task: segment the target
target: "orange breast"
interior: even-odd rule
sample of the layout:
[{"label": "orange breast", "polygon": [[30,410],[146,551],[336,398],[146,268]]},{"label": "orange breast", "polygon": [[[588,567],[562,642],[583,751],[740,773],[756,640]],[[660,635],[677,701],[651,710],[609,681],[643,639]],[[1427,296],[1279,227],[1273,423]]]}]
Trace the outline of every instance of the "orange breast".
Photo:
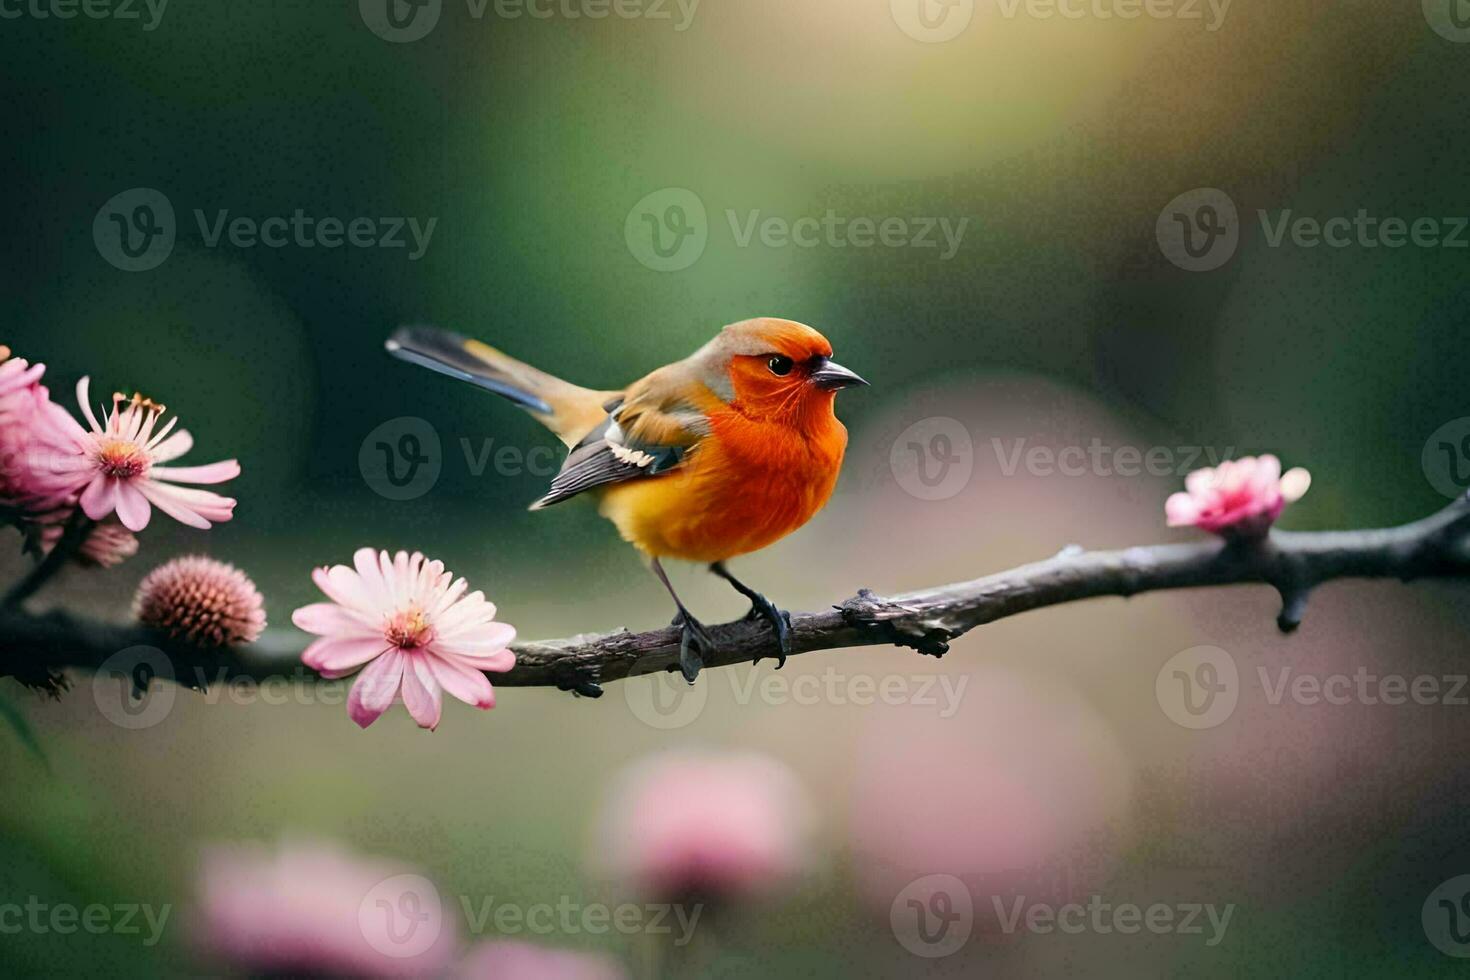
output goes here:
[{"label": "orange breast", "polygon": [[835,418],[808,433],[787,426],[753,421],[732,413],[711,418],[714,429],[683,466],[662,476],[609,486],[603,492],[599,511],[616,525],[623,537],[649,555],[702,562],[720,561],[763,548],[802,526],[825,505],[835,485],[847,442],[846,430]]}]

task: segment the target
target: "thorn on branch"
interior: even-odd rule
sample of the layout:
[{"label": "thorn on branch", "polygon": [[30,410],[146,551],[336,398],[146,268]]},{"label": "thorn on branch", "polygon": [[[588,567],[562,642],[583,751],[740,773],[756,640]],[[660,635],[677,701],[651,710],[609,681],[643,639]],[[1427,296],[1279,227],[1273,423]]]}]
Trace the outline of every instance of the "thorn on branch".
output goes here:
[{"label": "thorn on branch", "polygon": [[958,633],[942,627],[914,624],[895,617],[913,616],[914,610],[883,600],[868,589],[860,589],[856,595],[835,607],[849,626],[877,636],[883,641],[901,647],[911,648],[926,656],[941,657],[950,650],[948,642]]},{"label": "thorn on branch", "polygon": [[1283,633],[1293,633],[1301,624],[1310,596],[1310,588],[1288,588],[1278,587],[1283,604],[1277,619],[1278,628]]}]

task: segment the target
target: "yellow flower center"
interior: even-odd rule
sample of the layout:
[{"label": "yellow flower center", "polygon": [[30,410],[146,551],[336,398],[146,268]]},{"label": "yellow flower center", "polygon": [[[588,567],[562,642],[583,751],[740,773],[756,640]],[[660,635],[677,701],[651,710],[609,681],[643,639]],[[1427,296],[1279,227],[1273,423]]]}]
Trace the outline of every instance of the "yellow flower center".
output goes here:
[{"label": "yellow flower center", "polygon": [[384,635],[387,640],[399,648],[409,650],[424,647],[433,637],[434,631],[424,612],[416,606],[411,606],[406,609],[397,611],[387,618],[384,628]]},{"label": "yellow flower center", "polygon": [[149,468],[150,460],[144,448],[135,442],[114,437],[105,437],[99,442],[96,454],[96,462],[103,473],[111,477],[127,479],[139,476]]}]

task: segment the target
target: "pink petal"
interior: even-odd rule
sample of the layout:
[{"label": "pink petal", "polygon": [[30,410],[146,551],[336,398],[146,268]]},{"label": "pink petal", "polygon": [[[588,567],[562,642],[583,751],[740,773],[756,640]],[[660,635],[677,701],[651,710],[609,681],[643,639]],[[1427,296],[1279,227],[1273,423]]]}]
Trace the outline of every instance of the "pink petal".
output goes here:
[{"label": "pink petal", "polygon": [[94,432],[100,432],[104,429],[99,423],[89,403],[89,393],[90,377],[84,376],[77,382],[76,391],[78,401],[84,415]]},{"label": "pink petal", "polygon": [[118,488],[116,508],[119,519],[125,527],[133,531],[141,531],[148,525],[151,515],[150,505],[138,488],[128,482],[121,482]]},{"label": "pink petal", "polygon": [[508,649],[479,653],[460,653],[452,647],[437,642],[433,648],[434,652],[448,660],[476,670],[503,673],[513,668],[516,660],[514,652]]},{"label": "pink petal", "polygon": [[445,690],[456,699],[481,709],[492,709],[495,704],[495,693],[492,685],[482,672],[452,659],[432,655],[426,658],[430,668]]},{"label": "pink petal", "polygon": [[349,673],[376,657],[392,649],[385,639],[380,637],[323,637],[310,644],[302,655],[302,662],[315,670],[341,673]]},{"label": "pink petal", "polygon": [[[1185,479],[1186,490],[1192,494],[1200,494],[1216,486],[1219,479],[1219,475],[1216,469],[1207,467],[1189,473]],[[1230,463],[1222,464],[1222,469]]]},{"label": "pink petal", "polygon": [[212,464],[189,467],[153,467],[148,474],[153,478],[170,482],[196,484],[215,484],[224,482],[239,476],[240,468],[237,460],[227,460]]},{"label": "pink petal", "polygon": [[359,548],[353,555],[354,566],[361,582],[373,606],[386,611],[394,604],[391,591],[383,576],[378,552],[370,548]]},{"label": "pink petal", "polygon": [[315,603],[296,609],[292,615],[292,621],[300,629],[321,636],[331,636],[348,637],[377,635],[377,630],[358,613],[335,603]]},{"label": "pink petal", "polygon": [[1294,502],[1304,496],[1310,486],[1311,480],[1309,472],[1305,469],[1300,467],[1296,467],[1283,474],[1280,481],[1280,491],[1285,502]]},{"label": "pink petal", "polygon": [[342,565],[329,568],[317,568],[312,572],[313,582],[333,601],[362,615],[369,622],[380,620],[381,616],[357,573],[352,569]]},{"label": "pink petal", "polygon": [[165,439],[152,449],[151,454],[155,463],[167,462],[177,458],[188,452],[193,445],[192,435],[185,430],[180,430]]},{"label": "pink petal", "polygon": [[1198,501],[1188,493],[1180,492],[1171,495],[1166,502],[1166,514],[1168,526],[1173,527],[1193,525],[1199,518],[1200,510]]},{"label": "pink petal", "polygon": [[351,718],[361,727],[366,728],[385,712],[398,692],[403,675],[404,659],[400,651],[394,649],[375,660],[364,669],[353,686],[348,699],[348,711]]},{"label": "pink petal", "polygon": [[211,521],[225,521],[231,519],[236,501],[210,492],[181,487],[146,479],[138,482],[138,488],[149,501],[175,519],[187,525],[203,529],[207,529],[212,526]]},{"label": "pink petal", "polygon": [[[95,521],[105,518],[116,509],[119,479],[112,477],[108,477],[99,474],[93,478],[82,494],[80,504],[87,517]],[[131,531],[142,529],[130,527]]]},{"label": "pink petal", "polygon": [[402,689],[404,702],[410,714],[421,728],[433,730],[439,725],[442,709],[441,687],[430,670],[423,654],[404,655],[409,664],[403,673]]},{"label": "pink petal", "polygon": [[491,652],[505,648],[514,642],[517,634],[515,628],[505,623],[491,622],[483,625],[456,629],[440,628],[439,636],[441,642],[437,645],[450,647],[456,651],[471,654]]}]

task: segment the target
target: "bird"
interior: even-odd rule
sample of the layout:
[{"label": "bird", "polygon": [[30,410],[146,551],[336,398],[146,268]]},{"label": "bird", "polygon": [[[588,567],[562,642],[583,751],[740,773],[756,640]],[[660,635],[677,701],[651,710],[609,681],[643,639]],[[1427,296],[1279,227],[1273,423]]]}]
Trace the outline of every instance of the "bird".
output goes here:
[{"label": "bird", "polygon": [[817,329],[786,318],[757,317],[728,324],[690,356],[659,368],[621,389],[587,389],[524,363],[483,342],[436,326],[400,326],[385,343],[391,355],[499,394],[529,413],[565,444],[570,452],[546,492],[529,507],[537,511],[582,495],[597,497],[599,512],[644,556],[675,604],[680,635],[679,670],[691,684],[717,644],[674,590],[661,561],[669,559],[702,563],[752,603],[748,619],[764,619],[776,635],[778,670],[791,650],[790,616],[734,575],[725,562],[766,547],[803,526],[826,504],[834,490],[847,445],[847,430],[833,412],[836,392],[869,383],[832,359],[833,347]]}]

